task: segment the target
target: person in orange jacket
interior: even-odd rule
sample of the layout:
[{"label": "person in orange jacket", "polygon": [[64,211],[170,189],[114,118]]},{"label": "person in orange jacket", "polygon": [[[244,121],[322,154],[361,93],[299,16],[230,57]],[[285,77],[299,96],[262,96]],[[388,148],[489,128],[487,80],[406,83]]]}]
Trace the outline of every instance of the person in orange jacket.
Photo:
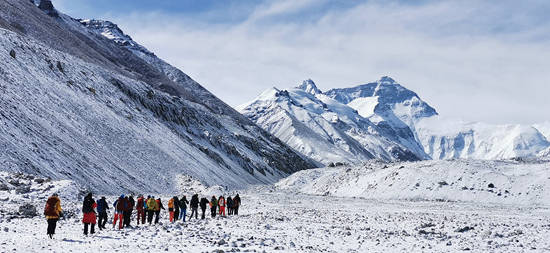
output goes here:
[{"label": "person in orange jacket", "polygon": [[157,201],[156,202],[157,206],[156,204],[155,215],[155,224],[157,224],[159,220],[160,210],[165,210],[165,209],[162,203],[160,198],[159,198],[155,200]]},{"label": "person in orange jacket", "polygon": [[54,193],[51,197],[50,196],[46,202],[46,204],[44,210],[44,214],[46,218],[48,224],[47,229],[47,234],[52,240],[56,229],[56,225],[59,218],[63,216],[62,212],[61,203],[60,199],[56,193]]},{"label": "person in orange jacket", "polygon": [[95,233],[96,215],[95,208],[98,206],[92,196],[92,193],[88,193],[88,195],[84,198],[82,210],[83,214],[83,217],[82,221],[84,224],[84,235],[88,236],[88,228],[91,223],[91,228],[90,233],[93,234]]},{"label": "person in orange jacket", "polygon": [[176,197],[174,197],[172,198],[168,201],[169,221],[172,222],[170,223],[174,222],[174,204],[175,200],[173,199]]},{"label": "person in orange jacket", "polygon": [[222,196],[220,196],[218,200],[219,211],[219,215],[221,216],[225,216],[225,209],[226,205],[225,198]]}]

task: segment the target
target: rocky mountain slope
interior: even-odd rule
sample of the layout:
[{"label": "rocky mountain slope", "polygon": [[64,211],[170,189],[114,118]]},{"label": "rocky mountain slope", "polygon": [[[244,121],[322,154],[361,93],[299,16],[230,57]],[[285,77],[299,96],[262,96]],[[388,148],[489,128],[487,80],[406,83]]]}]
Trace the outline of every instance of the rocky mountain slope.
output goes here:
[{"label": "rocky mountain slope", "polygon": [[206,184],[237,188],[252,184],[273,182],[298,170],[314,167],[315,163],[299,154],[218,99],[184,73],[161,60],[127,36],[111,22],[77,20],[55,10],[49,1],[1,0],[0,5],[0,106],[0,146],[3,151],[0,155],[0,167],[5,171],[26,173],[61,179],[69,179],[96,191],[116,193],[122,190],[138,192],[169,192],[178,187],[176,176],[187,175]]}]

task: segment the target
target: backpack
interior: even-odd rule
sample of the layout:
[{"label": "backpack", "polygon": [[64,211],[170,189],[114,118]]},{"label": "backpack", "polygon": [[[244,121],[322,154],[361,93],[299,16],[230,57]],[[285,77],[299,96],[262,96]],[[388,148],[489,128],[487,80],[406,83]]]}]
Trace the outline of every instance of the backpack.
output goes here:
[{"label": "backpack", "polygon": [[173,198],[169,200],[168,204],[168,208],[174,208],[174,199]]},{"label": "backpack", "polygon": [[136,208],[139,209],[143,209],[144,205],[144,199],[142,198],[138,198],[137,203],[137,204]]},{"label": "backpack", "polygon": [[93,206],[94,200],[91,198],[85,198],[84,200],[82,209],[83,213],[88,213],[93,212]]},{"label": "backpack", "polygon": [[147,202],[147,209],[151,211],[155,210],[156,202],[156,200],[155,200],[151,198],[151,200],[150,198]]},{"label": "backpack", "polygon": [[44,215],[49,216],[58,216],[58,214],[56,208],[58,200],[56,198],[52,197],[47,200],[44,210]]}]

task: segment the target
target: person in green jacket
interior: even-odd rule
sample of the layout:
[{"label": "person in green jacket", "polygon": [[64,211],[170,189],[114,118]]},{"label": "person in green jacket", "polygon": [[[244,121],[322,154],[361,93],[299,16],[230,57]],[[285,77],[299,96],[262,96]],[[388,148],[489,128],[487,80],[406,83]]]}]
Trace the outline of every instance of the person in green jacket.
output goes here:
[{"label": "person in green jacket", "polygon": [[154,197],[149,197],[146,202],[147,214],[147,220],[150,225],[151,225],[153,220],[153,216],[157,207],[157,203]]},{"label": "person in green jacket", "polygon": [[216,211],[218,203],[216,196],[212,196],[210,203],[211,213],[212,218],[214,218],[216,215]]}]

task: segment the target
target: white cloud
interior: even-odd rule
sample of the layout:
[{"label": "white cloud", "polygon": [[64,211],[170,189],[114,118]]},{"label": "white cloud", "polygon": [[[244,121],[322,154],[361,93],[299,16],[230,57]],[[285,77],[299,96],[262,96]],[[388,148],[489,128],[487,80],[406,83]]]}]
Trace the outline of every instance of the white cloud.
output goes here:
[{"label": "white cloud", "polygon": [[[308,20],[309,8],[320,7],[317,1],[286,1],[259,6],[244,22],[236,24],[211,24],[160,13],[137,13],[113,16],[114,20],[137,41],[193,77],[216,95],[231,105],[237,105],[253,98],[263,90],[272,86],[287,87],[297,85],[302,79],[311,78],[317,82],[321,89],[350,86],[373,81],[383,75],[389,75],[405,86],[413,90],[445,116],[501,123],[506,122],[530,123],[550,118],[550,105],[546,97],[550,92],[550,60],[550,45],[544,36],[549,26],[531,14],[541,7],[536,5],[516,8],[507,2],[495,7],[494,2],[466,1],[437,2],[424,5],[408,5],[397,3],[368,2],[349,8],[324,9],[319,18]],[[295,22],[285,21],[285,15],[307,15]]]}]

